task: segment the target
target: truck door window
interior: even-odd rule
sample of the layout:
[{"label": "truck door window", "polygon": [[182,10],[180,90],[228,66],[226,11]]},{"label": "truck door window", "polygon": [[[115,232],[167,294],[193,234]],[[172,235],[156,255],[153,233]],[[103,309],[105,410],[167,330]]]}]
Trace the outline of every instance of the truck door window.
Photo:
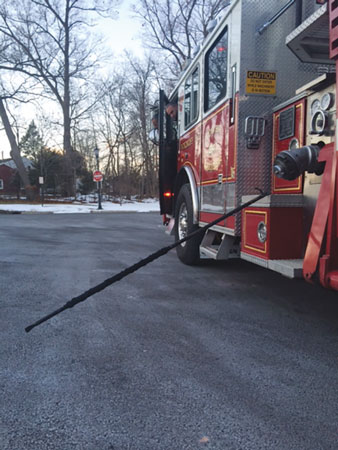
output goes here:
[{"label": "truck door window", "polygon": [[198,66],[192,73],[186,81],[184,91],[184,127],[187,128],[197,119],[198,113],[198,108],[199,76]]},{"label": "truck door window", "polygon": [[204,107],[206,112],[210,109],[223,98],[226,96],[227,90],[227,64],[228,42],[227,28],[217,39],[212,47],[207,51],[205,58],[205,103]]}]

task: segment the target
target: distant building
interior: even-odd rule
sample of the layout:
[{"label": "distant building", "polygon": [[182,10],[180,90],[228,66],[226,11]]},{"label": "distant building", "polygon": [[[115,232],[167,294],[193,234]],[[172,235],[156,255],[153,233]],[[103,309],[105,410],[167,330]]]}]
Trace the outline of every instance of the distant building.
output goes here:
[{"label": "distant building", "polygon": [[[20,186],[20,181],[18,172],[15,163],[12,159],[2,159],[0,162],[0,195],[18,195],[21,189]],[[32,162],[25,157],[21,157],[24,165],[28,171],[32,168]]]}]

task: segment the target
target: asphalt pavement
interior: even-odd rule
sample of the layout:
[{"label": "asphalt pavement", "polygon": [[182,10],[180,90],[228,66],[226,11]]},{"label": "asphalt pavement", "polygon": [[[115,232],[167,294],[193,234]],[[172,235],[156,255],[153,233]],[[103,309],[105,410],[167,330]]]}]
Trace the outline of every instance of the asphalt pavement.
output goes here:
[{"label": "asphalt pavement", "polygon": [[221,262],[205,261],[197,268],[181,265],[173,251],[71,309],[64,312],[26,334],[25,327],[85,291],[158,249],[172,242],[172,238],[164,233],[159,215],[154,213],[100,214],[16,215],[0,215],[1,256],[0,261],[0,334],[0,450],[257,450],[325,450],[338,449],[338,294],[299,280],[291,280],[242,260]]}]

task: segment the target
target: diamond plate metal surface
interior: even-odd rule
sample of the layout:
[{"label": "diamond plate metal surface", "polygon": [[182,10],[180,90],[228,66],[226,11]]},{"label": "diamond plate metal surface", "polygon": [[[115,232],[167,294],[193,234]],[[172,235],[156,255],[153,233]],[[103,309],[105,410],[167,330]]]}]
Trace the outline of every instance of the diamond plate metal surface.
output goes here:
[{"label": "diamond plate metal surface", "polygon": [[[284,6],[280,0],[243,0],[241,11],[241,39],[239,73],[240,71],[240,98],[238,112],[237,180],[236,185],[236,204],[240,204],[241,196],[257,194],[256,187],[269,192],[271,183],[272,141],[272,108],[294,96],[296,89],[310,81],[317,76],[318,65],[301,63],[285,45],[285,38],[296,28],[295,17],[295,3],[260,35],[256,32]],[[248,70],[277,72],[277,87],[275,96],[251,95],[246,95],[246,74]],[[258,149],[247,149],[244,134],[245,120],[247,116],[260,116],[266,119],[265,135],[262,139]],[[308,2],[304,2],[303,15],[309,15],[314,11],[313,2],[311,9]],[[240,214],[236,221],[236,233],[240,233]]]}]

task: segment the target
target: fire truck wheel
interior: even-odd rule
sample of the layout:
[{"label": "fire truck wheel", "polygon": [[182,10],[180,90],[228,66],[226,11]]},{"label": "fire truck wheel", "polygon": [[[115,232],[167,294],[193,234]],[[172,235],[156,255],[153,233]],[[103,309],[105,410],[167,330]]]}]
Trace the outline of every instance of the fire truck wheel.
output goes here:
[{"label": "fire truck wheel", "polygon": [[[193,211],[191,191],[189,184],[184,184],[179,192],[176,204],[175,213],[175,239],[176,241],[183,238],[199,228],[198,225],[193,224]],[[176,247],[177,254],[179,258],[184,264],[191,265],[197,264],[200,260],[199,251],[199,247],[203,236],[201,235],[196,236]]]}]

